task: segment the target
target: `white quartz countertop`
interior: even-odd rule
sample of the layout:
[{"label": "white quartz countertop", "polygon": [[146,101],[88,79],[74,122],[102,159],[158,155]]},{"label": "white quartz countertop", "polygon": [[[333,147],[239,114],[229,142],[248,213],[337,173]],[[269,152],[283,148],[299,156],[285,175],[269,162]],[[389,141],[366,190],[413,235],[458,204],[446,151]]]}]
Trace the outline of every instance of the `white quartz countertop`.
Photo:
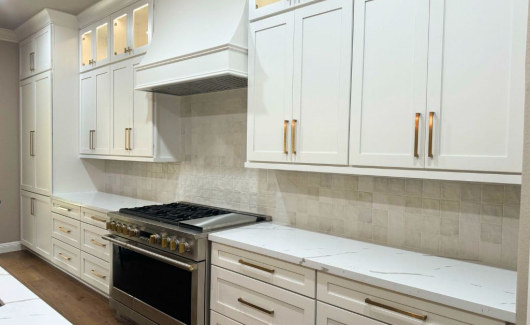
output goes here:
[{"label": "white quartz countertop", "polygon": [[0,299],[5,305],[0,308],[0,325],[71,325],[71,323],[32,292],[6,271],[0,267]]},{"label": "white quartz countertop", "polygon": [[516,295],[516,272],[508,270],[393,248],[299,229],[275,223],[261,223],[209,234],[209,240],[304,266],[379,287],[501,320],[515,323]]},{"label": "white quartz countertop", "polygon": [[122,208],[130,208],[161,204],[161,203],[117,195],[101,192],[80,192],[76,193],[72,193],[56,194],[52,195],[52,198],[56,199],[72,204],[106,213],[114,211],[117,211]]}]

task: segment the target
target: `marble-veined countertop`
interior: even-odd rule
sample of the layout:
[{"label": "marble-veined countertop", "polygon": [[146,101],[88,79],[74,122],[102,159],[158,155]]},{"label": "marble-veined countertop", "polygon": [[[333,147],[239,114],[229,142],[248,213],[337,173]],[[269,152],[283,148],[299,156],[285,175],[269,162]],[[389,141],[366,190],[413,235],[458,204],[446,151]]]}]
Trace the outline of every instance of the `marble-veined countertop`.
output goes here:
[{"label": "marble-veined countertop", "polygon": [[122,208],[130,208],[161,204],[161,203],[123,196],[102,192],[79,192],[77,193],[73,193],[53,194],[52,198],[83,207],[105,213],[117,211]]},{"label": "marble-veined countertop", "polygon": [[279,259],[389,290],[509,322],[515,323],[516,295],[516,272],[493,267],[373,244],[299,229],[272,222],[251,225],[210,234],[208,240]]}]

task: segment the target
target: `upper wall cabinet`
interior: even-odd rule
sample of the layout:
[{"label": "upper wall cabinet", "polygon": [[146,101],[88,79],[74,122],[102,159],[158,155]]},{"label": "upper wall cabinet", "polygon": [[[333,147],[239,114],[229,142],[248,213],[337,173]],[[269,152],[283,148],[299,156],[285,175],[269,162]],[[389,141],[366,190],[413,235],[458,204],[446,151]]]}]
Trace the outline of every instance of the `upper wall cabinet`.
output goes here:
[{"label": "upper wall cabinet", "polygon": [[79,41],[80,51],[80,71],[83,72],[110,63],[110,47],[111,43],[110,30],[110,16],[101,20],[96,23],[85,28],[80,31]]},{"label": "upper wall cabinet", "polygon": [[249,69],[248,159],[254,161],[307,163],[314,164],[348,165],[348,143],[352,29],[353,0],[328,0],[255,22],[250,24]]},{"label": "upper wall cabinet", "polygon": [[153,0],[141,0],[111,15],[112,33],[111,56],[111,61],[115,62],[128,57],[142,54],[146,52],[152,36],[153,16]]},{"label": "upper wall cabinet", "polygon": [[523,0],[468,0],[464,1],[452,0],[411,1],[356,0],[352,95],[351,149],[350,154],[350,165],[449,170],[520,173],[522,168],[523,115],[524,103],[524,69],[526,6]]},{"label": "upper wall cabinet", "polygon": [[277,13],[283,10],[289,9],[297,0],[250,0],[249,7],[249,19],[252,20]]},{"label": "upper wall cabinet", "polygon": [[52,64],[51,61],[52,56],[51,49],[52,30],[50,24],[44,28],[27,38],[19,44],[19,56],[20,80],[24,79],[29,77],[51,69]]}]

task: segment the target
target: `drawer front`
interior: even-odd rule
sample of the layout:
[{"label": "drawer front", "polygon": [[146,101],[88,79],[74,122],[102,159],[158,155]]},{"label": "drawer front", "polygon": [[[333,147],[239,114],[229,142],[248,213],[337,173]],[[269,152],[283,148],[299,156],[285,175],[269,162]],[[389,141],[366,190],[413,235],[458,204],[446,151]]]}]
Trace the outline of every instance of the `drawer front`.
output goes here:
[{"label": "drawer front", "polygon": [[108,231],[94,226],[83,223],[81,223],[81,250],[85,252],[95,256],[107,262],[110,262],[110,258],[111,246],[108,241],[102,239],[103,236],[109,234]]},{"label": "drawer front", "polygon": [[76,248],[62,242],[52,237],[52,260],[57,266],[74,275],[80,278],[80,261],[81,259],[80,254],[80,250]]},{"label": "drawer front", "polygon": [[80,221],[76,220],[54,213],[52,213],[52,237],[62,241],[66,243],[79,249],[80,247],[80,235],[81,231],[80,228]]},{"label": "drawer front", "polygon": [[280,324],[299,325],[314,325],[315,317],[315,300],[303,296],[221,268],[212,265],[211,298],[211,309],[236,321],[246,325]]},{"label": "drawer front", "polygon": [[79,206],[60,201],[58,200],[52,199],[52,212],[53,212],[75,219],[80,220],[80,218],[81,210]]},{"label": "drawer front", "polygon": [[109,219],[105,213],[100,212],[84,208],[81,208],[81,221],[97,227],[99,228],[106,229],[106,222],[110,220]]},{"label": "drawer front", "polygon": [[386,324],[351,312],[320,302],[317,302],[317,316],[316,325],[386,325]]},{"label": "drawer front", "polygon": [[99,290],[106,294],[109,294],[110,272],[110,265],[109,263],[91,255],[81,251],[81,268],[80,273],[81,275],[81,279],[85,281]]},{"label": "drawer front", "polygon": [[[395,325],[414,325],[421,324],[444,325],[461,325],[465,324],[484,325],[504,325],[504,322],[499,321],[477,315],[404,295],[370,286],[357,282],[320,272],[317,272],[317,299],[320,301],[387,323]],[[400,311],[428,317],[425,322],[398,312],[390,311],[389,308],[394,308]],[[367,303],[366,298],[373,302],[384,305],[382,307]],[[441,315],[449,315],[451,318],[446,317]]]},{"label": "drawer front", "polygon": [[228,269],[237,273],[245,275],[255,279],[275,285],[312,298],[316,296],[315,288],[316,274],[315,270],[264,256],[224,245],[214,243],[212,246],[212,264]]},{"label": "drawer front", "polygon": [[216,313],[215,311],[211,311],[210,314],[210,325],[243,325],[223,315]]}]

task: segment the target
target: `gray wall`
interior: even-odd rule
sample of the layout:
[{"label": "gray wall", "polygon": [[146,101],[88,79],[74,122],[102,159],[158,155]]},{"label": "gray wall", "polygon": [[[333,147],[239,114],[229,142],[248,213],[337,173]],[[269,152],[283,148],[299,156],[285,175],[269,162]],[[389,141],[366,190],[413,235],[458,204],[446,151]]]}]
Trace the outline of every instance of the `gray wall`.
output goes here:
[{"label": "gray wall", "polygon": [[528,32],[527,37],[526,62],[526,88],[525,111],[524,151],[523,162],[523,176],[521,194],[520,225],[519,233],[518,266],[517,293],[517,315],[516,324],[521,325],[530,324],[530,322],[527,318],[529,314],[528,311],[528,288],[529,266],[530,223],[530,82],[529,78],[530,74],[530,51],[528,44],[530,41],[530,23],[527,27]]},{"label": "gray wall", "polygon": [[0,244],[19,240],[19,212],[20,202],[19,185],[20,181],[19,146],[19,107],[18,86],[19,82],[18,55],[19,45],[15,43],[0,41],[0,198],[1,202],[0,207]]}]

